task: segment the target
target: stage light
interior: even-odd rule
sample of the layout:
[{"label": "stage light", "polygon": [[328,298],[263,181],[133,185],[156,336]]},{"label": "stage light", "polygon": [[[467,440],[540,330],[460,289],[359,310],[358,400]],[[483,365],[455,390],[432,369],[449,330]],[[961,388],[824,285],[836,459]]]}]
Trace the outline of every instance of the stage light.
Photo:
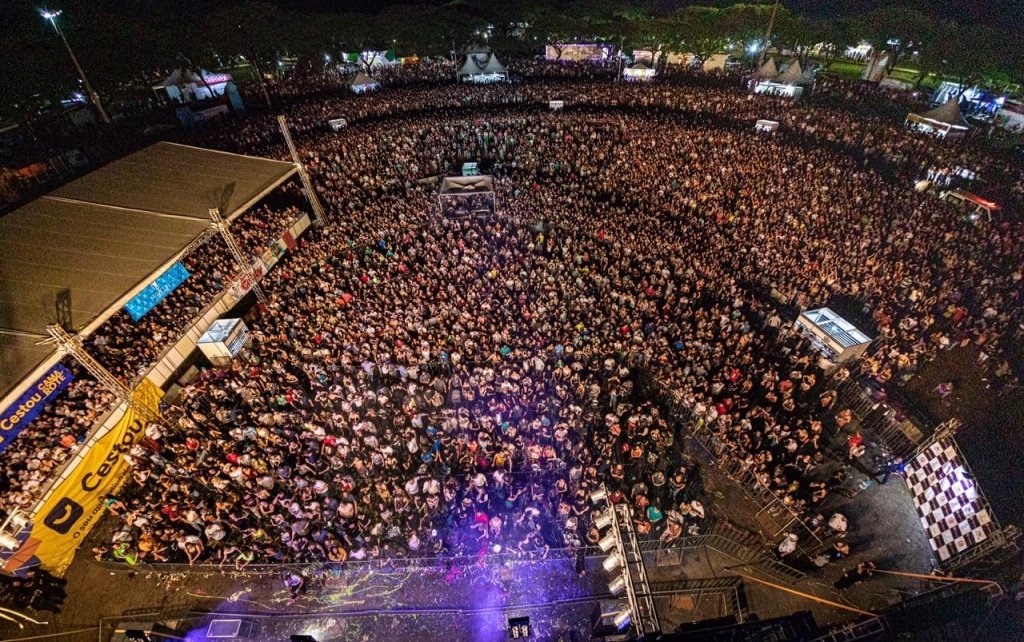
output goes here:
[{"label": "stage light", "polygon": [[600,531],[610,526],[613,522],[613,518],[610,511],[606,512],[598,515],[594,520],[594,526]]},{"label": "stage light", "polygon": [[0,535],[0,547],[4,550],[15,550],[20,546],[19,542],[15,536],[5,533]]},{"label": "stage light", "polygon": [[605,488],[603,487],[591,493],[590,498],[591,502],[595,504],[607,498],[608,494]]},{"label": "stage light", "polygon": [[615,548],[616,544],[616,538],[614,533],[610,533],[599,540],[598,545],[601,550],[606,553]]},{"label": "stage light", "polygon": [[612,621],[614,625],[619,631],[629,626],[631,622],[631,614],[629,610],[625,609],[616,614]]},{"label": "stage light", "polygon": [[624,575],[620,575],[609,584],[608,589],[611,594],[617,596],[621,594],[626,588],[626,580]]},{"label": "stage light", "polygon": [[616,554],[609,557],[604,560],[602,564],[603,568],[609,573],[613,572],[621,566],[622,560],[620,556]]},{"label": "stage light", "polygon": [[8,522],[9,526],[12,527],[12,532],[19,533],[30,523],[30,518],[27,514],[20,512],[15,512],[10,515]]}]

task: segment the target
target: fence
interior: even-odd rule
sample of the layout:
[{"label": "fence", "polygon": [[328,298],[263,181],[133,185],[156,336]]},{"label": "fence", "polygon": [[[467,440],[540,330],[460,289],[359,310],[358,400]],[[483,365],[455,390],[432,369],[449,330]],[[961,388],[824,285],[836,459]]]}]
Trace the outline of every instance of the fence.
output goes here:
[{"label": "fence", "polygon": [[[550,560],[574,560],[578,549],[570,548],[549,549],[548,554],[532,553],[495,553],[471,556],[417,557],[398,557],[368,560],[348,560],[344,562],[252,564],[237,572],[230,564],[222,568],[218,564],[207,563],[191,565],[176,563],[139,563],[134,565],[113,561],[103,562],[110,570],[208,574],[232,573],[254,576],[294,573],[307,576],[340,575],[347,572],[419,570],[446,570],[454,566],[475,566]],[[647,558],[653,554],[653,563],[673,562],[672,558],[663,556],[666,551],[680,555],[684,550],[703,547],[709,548],[782,581],[792,582],[804,576],[803,572],[788,566],[761,551],[762,543],[755,535],[739,530],[725,522],[710,518],[704,521],[705,533],[669,540],[652,539],[639,541],[639,549]],[[603,557],[607,555],[597,547],[586,547],[581,550],[586,557]]]}]

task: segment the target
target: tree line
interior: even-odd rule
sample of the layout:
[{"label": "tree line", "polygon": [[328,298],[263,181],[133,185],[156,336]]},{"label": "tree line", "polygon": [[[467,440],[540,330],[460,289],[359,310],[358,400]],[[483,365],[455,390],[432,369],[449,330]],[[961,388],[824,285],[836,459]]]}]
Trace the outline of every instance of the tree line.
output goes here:
[{"label": "tree line", "polygon": [[[449,55],[471,43],[487,44],[507,55],[541,54],[545,43],[597,41],[626,47],[706,54],[723,51],[739,52],[762,45],[773,3],[743,4],[713,2],[709,5],[665,9],[656,1],[564,0],[496,0],[487,3],[453,0],[442,5],[387,5],[372,13],[331,11],[316,3],[311,10],[287,10],[269,1],[249,0],[214,7],[199,0],[134,0],[57,0],[48,8],[64,10],[57,20],[97,89],[107,95],[137,87],[176,66],[217,69],[244,61],[264,73],[272,73],[283,56],[320,61],[345,51],[392,49],[399,55]],[[829,45],[814,51],[826,65],[838,59],[848,46],[864,40],[889,53],[889,68],[911,62],[921,76],[932,73],[968,81],[1004,84],[1024,79],[1024,59],[1009,34],[977,23],[964,24],[893,5],[846,17],[812,17],[781,7],[770,44],[806,58],[819,42]],[[3,10],[5,56],[0,57],[0,86],[5,114],[23,112],[49,100],[68,95],[78,87],[75,74],[51,25],[39,17],[36,3],[18,1]]]}]

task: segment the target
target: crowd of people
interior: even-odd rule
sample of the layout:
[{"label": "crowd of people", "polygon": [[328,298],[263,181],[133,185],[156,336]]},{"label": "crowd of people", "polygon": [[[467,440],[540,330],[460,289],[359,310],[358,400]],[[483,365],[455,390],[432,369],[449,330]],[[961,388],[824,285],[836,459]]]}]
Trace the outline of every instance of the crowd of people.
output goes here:
[{"label": "crowd of people", "polygon": [[[191,276],[153,310],[135,322],[125,310],[119,310],[85,340],[86,348],[103,366],[130,385],[148,370],[164,351],[176,342],[186,328],[197,320],[207,305],[237,277],[238,270],[221,236],[213,236],[181,260]],[[5,448],[0,475],[0,511],[5,512],[17,508],[28,510],[41,496],[56,470],[76,452],[95,425],[114,405],[115,397],[69,357],[62,361],[75,377],[65,392],[42,411],[31,430],[26,431]],[[242,215],[232,226],[232,234],[242,250],[252,256],[260,255],[301,213],[296,205],[262,206]],[[295,201],[295,188],[289,185],[282,188],[282,201]]]},{"label": "crowd of people", "polygon": [[[589,492],[604,485],[615,502],[629,502],[640,535],[671,540],[699,527],[709,509],[683,438],[697,430],[714,437],[724,458],[740,462],[812,527],[836,507],[835,479],[824,465],[849,424],[809,342],[791,327],[792,310],[846,296],[860,302],[879,338],[865,362],[879,386],[913,377],[941,350],[974,343],[986,356],[982,364],[1004,385],[1015,380],[1007,347],[1024,338],[1019,297],[1024,256],[1019,223],[972,221],[957,209],[898,180],[959,164],[1008,178],[1013,190],[1024,185],[1011,167],[971,145],[953,146],[910,135],[892,123],[825,105],[802,105],[718,87],[612,85],[587,78],[469,87],[456,85],[393,87],[365,98],[295,95],[287,113],[297,145],[332,221],[312,233],[266,279],[271,301],[248,314],[252,343],[231,368],[209,369],[182,390],[163,427],[153,426],[130,454],[135,482],[107,504],[120,526],[96,555],[128,562],[210,562],[242,568],[253,562],[313,562],[502,552],[539,554],[597,543]],[[210,258],[194,268],[205,277],[154,310],[159,330],[124,319],[93,336],[91,346],[111,369],[130,377],[176,335],[177,310],[200,308],[231,268]],[[475,162],[495,177],[497,210],[493,216],[453,221],[438,214],[436,178],[458,172],[464,162]],[[283,142],[268,118],[258,116],[206,134],[215,144],[236,151],[286,158]],[[55,434],[24,433],[12,455],[50,449],[2,477],[8,502],[52,466]],[[86,379],[38,422],[71,424],[99,413],[110,400]],[[289,215],[260,214],[253,219],[250,251]],[[758,118],[779,120],[782,135],[764,136],[752,128]],[[334,133],[326,121],[345,117],[349,127]],[[547,111],[551,99],[565,100],[565,111]]]}]

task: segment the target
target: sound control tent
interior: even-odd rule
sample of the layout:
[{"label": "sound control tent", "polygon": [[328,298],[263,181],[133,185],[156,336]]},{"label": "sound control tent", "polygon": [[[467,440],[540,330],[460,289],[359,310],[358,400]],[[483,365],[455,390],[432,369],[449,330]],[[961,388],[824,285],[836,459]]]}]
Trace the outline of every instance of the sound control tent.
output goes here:
[{"label": "sound control tent", "polygon": [[452,218],[483,217],[491,216],[495,213],[496,207],[493,181],[491,176],[460,176],[443,178],[439,194],[439,204],[441,212],[445,217]]}]

